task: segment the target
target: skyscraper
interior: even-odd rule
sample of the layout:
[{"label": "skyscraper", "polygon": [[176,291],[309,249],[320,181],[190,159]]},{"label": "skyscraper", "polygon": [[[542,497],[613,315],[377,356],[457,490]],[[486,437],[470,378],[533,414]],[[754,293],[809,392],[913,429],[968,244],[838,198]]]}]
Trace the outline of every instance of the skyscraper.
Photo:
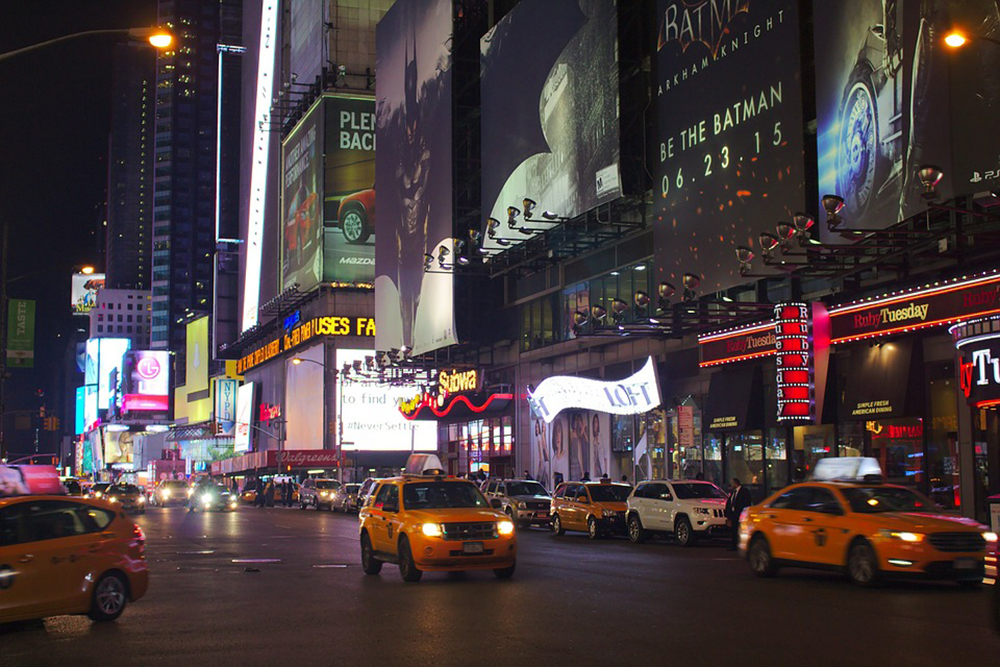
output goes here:
[{"label": "skyscraper", "polygon": [[145,45],[134,43],[122,43],[115,47],[113,62],[112,121],[109,141],[106,247],[107,271],[107,287],[117,289],[147,290],[150,286],[152,245],[153,163],[153,133],[155,70],[155,56]]}]

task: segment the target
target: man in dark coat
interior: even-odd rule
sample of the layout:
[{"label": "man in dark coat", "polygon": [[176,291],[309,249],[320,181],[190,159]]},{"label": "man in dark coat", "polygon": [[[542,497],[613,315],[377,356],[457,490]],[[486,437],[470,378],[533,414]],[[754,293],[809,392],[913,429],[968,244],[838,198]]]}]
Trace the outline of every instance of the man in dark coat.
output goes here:
[{"label": "man in dark coat", "polygon": [[732,531],[732,542],[729,550],[736,550],[739,542],[739,531],[740,517],[743,511],[752,504],[752,500],[749,490],[742,486],[741,481],[737,478],[733,478],[733,488],[726,502],[725,513],[727,523],[730,527]]}]

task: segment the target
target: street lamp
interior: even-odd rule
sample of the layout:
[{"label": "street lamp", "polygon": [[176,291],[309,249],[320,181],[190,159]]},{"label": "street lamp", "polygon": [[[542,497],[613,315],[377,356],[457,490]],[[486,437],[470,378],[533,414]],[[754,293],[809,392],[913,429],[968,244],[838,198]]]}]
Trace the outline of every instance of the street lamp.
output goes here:
[{"label": "street lamp", "polygon": [[1000,46],[1000,41],[983,35],[970,35],[958,28],[953,28],[944,36],[944,41],[947,46],[953,49],[961,48],[972,41],[985,41]]},{"label": "street lamp", "polygon": [[4,53],[0,54],[0,61],[55,44],[86,36],[103,35],[117,35],[126,36],[131,39],[141,41],[146,41],[158,49],[164,49],[170,46],[173,41],[172,34],[165,29],[157,27],[139,27],[137,28],[89,30],[63,36]]}]

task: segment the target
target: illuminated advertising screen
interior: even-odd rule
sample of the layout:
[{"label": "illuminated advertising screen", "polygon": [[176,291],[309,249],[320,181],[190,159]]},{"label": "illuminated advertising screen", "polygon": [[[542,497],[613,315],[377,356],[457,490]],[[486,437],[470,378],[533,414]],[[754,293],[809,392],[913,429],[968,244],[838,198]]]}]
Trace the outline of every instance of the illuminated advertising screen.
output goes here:
[{"label": "illuminated advertising screen", "polygon": [[884,227],[924,210],[917,170],[924,164],[935,164],[944,171],[938,189],[943,197],[997,189],[1000,179],[1000,150],[996,110],[1000,102],[1000,50],[988,43],[971,41],[958,52],[947,48],[941,40],[953,25],[964,25],[990,39],[1000,38],[1000,13],[995,3],[934,0],[923,2],[886,2],[882,0],[860,0],[848,3],[817,1],[813,2],[815,32],[816,66],[819,195],[834,194],[844,198],[845,227],[870,229]]},{"label": "illuminated advertising screen", "polygon": [[407,348],[416,356],[457,342],[454,317],[453,275],[446,271],[424,273],[424,254],[438,253],[441,247],[453,254],[452,169],[452,64],[453,2],[449,0],[398,0],[378,23],[376,31],[377,76],[376,138],[381,149],[376,154],[377,207],[386,233],[377,235],[375,294],[377,323],[376,348],[380,350]]},{"label": "illuminated advertising screen", "polygon": [[654,179],[654,251],[659,280],[679,287],[684,273],[701,275],[700,293],[717,291],[743,282],[735,252],[741,244],[755,249],[760,232],[774,232],[774,224],[805,208],[803,116],[799,46],[799,16],[797,0],[744,0],[735,3],[712,0],[657,0],[654,94],[658,135],[650,164]]},{"label": "illuminated advertising screen", "polygon": [[237,400],[234,448],[235,452],[248,452],[251,447],[251,434],[254,414],[254,394],[255,382],[246,382],[237,389]]},{"label": "illuminated advertising screen", "polygon": [[74,433],[78,435],[86,432],[87,428],[86,415],[86,403],[87,391],[86,387],[77,387],[75,391],[75,428]]},{"label": "illuminated advertising screen", "polygon": [[[501,222],[495,234],[513,245],[532,237],[522,231],[541,231],[553,225],[540,216],[545,211],[571,218],[621,196],[618,90],[617,7],[615,0],[522,0],[481,39],[482,187],[484,219],[489,216]],[[508,226],[508,206],[520,209],[526,196],[538,203],[533,222],[518,220],[518,230]],[[506,247],[487,237],[482,247],[497,253]]]},{"label": "illuminated advertising screen", "polygon": [[373,283],[375,276],[375,98],[328,96],[321,101],[325,106],[325,136],[323,204],[323,281]]},{"label": "illuminated advertising screen", "polygon": [[71,280],[71,308],[74,315],[87,315],[96,303],[96,297],[97,291],[105,287],[105,274],[91,273],[92,274],[73,273]]},{"label": "illuminated advertising screen", "polygon": [[234,379],[219,378],[214,380],[215,384],[215,417],[218,427],[218,434],[224,436],[233,436],[235,432],[237,405],[238,382]]},{"label": "illuminated advertising screen", "polygon": [[84,432],[93,428],[99,419],[98,402],[98,395],[97,384],[93,385],[87,385],[84,387],[85,391],[84,402],[84,421],[85,423]]},{"label": "illuminated advertising screen", "polygon": [[282,147],[282,242],[281,273],[284,289],[296,283],[301,291],[309,291],[322,280],[323,244],[322,212],[323,202],[321,177],[322,163],[322,105],[315,105],[311,110],[288,136]]},{"label": "illuminated advertising screen", "polygon": [[205,316],[186,324],[186,370],[185,387],[188,394],[204,391],[208,390],[209,354],[209,317]]},{"label": "illuminated advertising screen", "polygon": [[294,449],[324,449],[324,381],[325,369],[323,365],[324,345],[320,344],[305,349],[294,356],[301,361],[296,364],[290,359],[286,361],[285,368],[286,374],[284,412],[286,441],[294,444]]},{"label": "illuminated advertising screen", "polygon": [[[345,379],[341,384],[339,380],[337,390],[342,392],[338,399],[338,404],[342,410],[338,431],[342,429],[342,450],[377,451],[400,451],[413,449],[417,451],[437,451],[437,421],[407,420],[399,410],[399,401],[410,399],[420,391],[416,385],[395,385]],[[345,364],[352,365],[356,362],[364,363],[365,357],[374,355],[374,350],[344,349],[336,350],[336,368],[343,368]]]},{"label": "illuminated advertising screen", "polygon": [[102,426],[104,464],[116,464],[120,467],[130,469],[134,461],[134,434],[128,431],[114,431]]},{"label": "illuminated advertising screen", "polygon": [[134,350],[126,353],[124,369],[124,393],[122,401],[122,409],[127,412],[142,411],[169,411],[169,369],[170,357],[167,351]]},{"label": "illuminated advertising screen", "polygon": [[93,409],[105,410],[109,409],[109,403],[121,387],[125,353],[129,350],[131,342],[128,338],[97,338],[88,340],[86,346],[85,384],[90,387],[96,387],[96,398],[97,406]]}]

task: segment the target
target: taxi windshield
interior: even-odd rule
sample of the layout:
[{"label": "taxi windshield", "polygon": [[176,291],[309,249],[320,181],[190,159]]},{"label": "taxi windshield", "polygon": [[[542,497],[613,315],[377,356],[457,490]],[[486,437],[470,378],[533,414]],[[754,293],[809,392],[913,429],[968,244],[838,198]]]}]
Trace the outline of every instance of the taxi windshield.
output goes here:
[{"label": "taxi windshield", "polygon": [[422,483],[412,483],[404,485],[403,497],[405,508],[409,510],[420,509],[469,508],[490,507],[483,494],[472,484],[465,482],[424,482]]},{"label": "taxi windshield", "polygon": [[161,487],[167,489],[187,489],[187,483],[183,481],[179,480],[168,480],[161,483]]},{"label": "taxi windshield", "polygon": [[696,483],[674,483],[673,487],[678,499],[726,499],[727,495],[720,489],[712,483]]},{"label": "taxi windshield", "polygon": [[842,489],[842,492],[847,499],[853,512],[867,514],[890,512],[936,512],[941,510],[934,502],[914,491],[898,487],[854,487]]},{"label": "taxi windshield", "polygon": [[626,501],[631,492],[631,488],[626,486],[614,485],[589,485],[588,488],[593,501],[596,502],[605,502]]},{"label": "taxi windshield", "polygon": [[526,496],[531,495],[544,496],[548,496],[548,494],[542,485],[537,482],[512,482],[507,484],[507,495],[512,496]]}]

